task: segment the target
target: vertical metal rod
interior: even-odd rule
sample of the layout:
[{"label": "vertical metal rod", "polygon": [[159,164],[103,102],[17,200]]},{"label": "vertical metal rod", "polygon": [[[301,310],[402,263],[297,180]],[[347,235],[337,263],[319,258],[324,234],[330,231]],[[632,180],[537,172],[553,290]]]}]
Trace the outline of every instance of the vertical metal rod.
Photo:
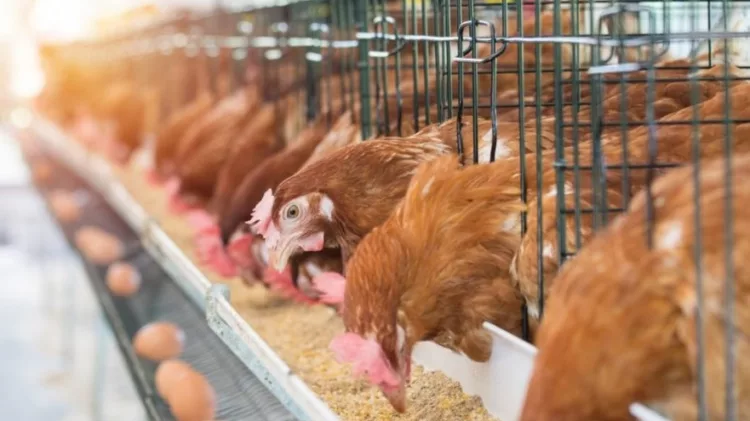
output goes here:
[{"label": "vertical metal rod", "polygon": [[[464,86],[463,82],[464,78],[464,66],[462,62],[457,62],[458,72],[458,82],[457,87],[458,93],[457,130],[457,150],[461,164],[465,163],[465,158],[463,152],[463,137],[461,128],[464,108]],[[462,2],[459,2],[457,13],[457,21],[459,25],[458,39],[457,56],[461,57],[464,49],[463,44],[463,30],[461,26],[463,22],[463,11]]]},{"label": "vertical metal rod", "polygon": [[[527,148],[525,140],[525,122],[526,118],[525,113],[526,109],[525,100],[526,96],[525,87],[525,61],[524,54],[525,50],[523,44],[517,48],[518,52],[518,61],[520,68],[518,72],[519,114],[519,122],[520,146],[521,156],[519,161],[520,165],[520,183],[521,199],[524,204],[528,203],[527,192],[527,171],[526,152]],[[523,26],[524,18],[524,7],[517,7],[516,17],[517,21],[518,34],[521,38],[525,35]],[[527,231],[527,211],[521,212],[521,234],[525,235]],[[503,29],[505,35],[507,35],[507,21]]]},{"label": "vertical metal rod", "polygon": [[[497,124],[497,58],[494,58],[491,62],[491,69],[490,104],[491,134],[491,140],[490,162],[494,162],[497,148],[497,134],[498,136]],[[497,51],[496,38],[494,23],[490,23],[491,32],[490,51],[491,56],[495,55]],[[474,130],[476,133],[477,127],[475,126]]]},{"label": "vertical metal rod", "polygon": [[[525,99],[526,95],[525,90],[525,65],[524,54],[525,50],[523,45],[519,45],[517,49],[518,76],[517,83],[519,114],[519,121],[518,121],[520,145],[519,144],[520,156],[519,163],[521,200],[524,204],[528,203],[527,198],[527,192],[526,179],[527,173],[525,133],[526,108]],[[529,324],[528,305],[524,299],[521,310],[522,320],[522,338],[527,341],[531,340]],[[525,35],[523,26],[524,16],[524,10],[523,5],[516,3],[516,16],[518,37],[522,37]],[[508,33],[507,2],[503,2],[503,35],[507,37]],[[527,213],[524,209],[520,214],[521,230],[521,236],[525,235],[527,231]]]},{"label": "vertical metal rod", "polygon": [[[429,87],[429,65],[430,61],[429,54],[429,43],[425,40],[422,48],[423,60],[423,78],[424,90],[423,94],[424,98],[425,122],[426,126],[432,124],[430,116],[430,95],[431,93]],[[421,1],[421,21],[424,32],[426,31],[427,25],[427,16],[426,1]]]},{"label": "vertical metal rod", "polygon": [[[339,98],[340,102],[340,112],[343,113],[347,106],[349,94],[347,87],[348,67],[348,49],[344,49],[340,51],[333,50],[332,53],[339,62],[339,76],[338,74],[340,94]],[[330,0],[331,5],[329,7],[333,9],[335,19],[332,25],[332,30],[335,35],[332,39],[337,40],[343,40],[349,36],[346,25],[346,5],[341,3],[337,0]],[[335,111],[329,110],[329,116]],[[328,48],[332,48],[330,45]]]},{"label": "vertical metal rod", "polygon": [[333,88],[332,86],[334,82],[334,60],[333,49],[330,45],[334,39],[332,32],[333,30],[333,23],[331,20],[331,14],[329,8],[329,14],[324,20],[324,29],[321,33],[329,44],[324,50],[320,47],[323,59],[323,63],[326,67],[325,71],[326,73],[322,80],[325,84],[326,96],[326,106],[324,110],[326,116],[328,127],[330,127],[333,123],[332,119],[333,107]]},{"label": "vertical metal rod", "polygon": [[[478,126],[479,92],[480,88],[479,86],[478,66],[476,62],[472,64],[472,131],[473,153],[473,163],[479,163],[479,150],[477,126]],[[469,19],[471,22],[470,29],[471,43],[472,58],[476,59],[478,55],[477,47],[478,48],[476,31],[478,23],[475,14],[475,7],[474,0],[469,0]]]},{"label": "vertical metal rod", "polygon": [[[571,92],[571,107],[573,111],[573,124],[574,122],[572,143],[573,155],[573,175],[574,209],[575,235],[576,251],[580,250],[582,246],[582,219],[580,191],[581,187],[580,155],[579,146],[580,142],[579,123],[579,114],[581,110],[580,73],[580,53],[578,45],[574,45],[572,53]],[[572,17],[573,35],[576,36],[580,35],[579,25],[580,9],[579,0],[573,0],[572,6],[573,12]],[[591,109],[596,105],[589,103],[589,130],[591,127]],[[591,100],[591,77],[586,81],[589,85],[589,100]],[[593,63],[593,55],[590,49],[589,59],[589,63]],[[566,257],[561,255],[558,259]],[[593,14],[591,8],[589,14]]]},{"label": "vertical metal rod", "polygon": [[[356,98],[360,96],[355,93],[354,72],[355,65],[353,59],[354,52],[353,52],[346,48],[346,71],[349,82],[349,108],[353,116],[355,109]],[[347,28],[346,33],[351,39],[354,39],[356,35],[356,24],[352,25],[355,21],[355,13],[354,8],[349,0],[341,0],[346,11],[345,18],[345,27]],[[355,31],[351,31],[353,27]],[[364,136],[363,139],[367,139]]]},{"label": "vertical metal rod", "polygon": [[[543,208],[543,162],[541,133],[542,129],[541,122],[541,85],[542,73],[541,68],[544,62],[541,56],[541,47],[536,45],[536,78],[535,85],[536,95],[535,99],[536,107],[537,130],[536,137],[537,199],[537,240],[538,244],[537,257],[538,310],[539,318],[543,316],[545,301],[544,257],[543,250],[544,240],[543,219],[544,215]],[[554,72],[553,76],[555,103],[555,148],[556,162],[565,163],[564,149],[565,143],[563,127],[562,128],[564,102],[562,94],[563,77],[562,72],[562,53],[560,44],[555,44],[553,54]],[[560,216],[557,221],[558,252],[562,257],[564,254],[566,241],[565,216],[565,170],[557,165],[555,170],[556,206]],[[555,0],[553,7],[554,18],[553,31],[554,36],[561,36],[561,17],[560,0]],[[537,21],[536,26],[537,37],[541,34],[541,4],[537,1],[536,6]]]},{"label": "vertical metal rod", "polygon": [[[443,44],[439,42],[434,42],[433,44],[434,50],[435,70],[435,75],[437,114],[438,123],[445,120],[445,105],[443,101],[443,80],[444,66],[441,66],[441,58],[443,58],[441,52]],[[433,16],[433,31],[434,35],[441,35],[438,28],[440,23],[439,4],[436,2],[432,2],[433,8],[432,7]],[[427,28],[425,28],[423,33],[428,34]]]},{"label": "vertical metal rod", "polygon": [[[362,139],[367,139],[371,137],[370,91],[369,47],[368,40],[358,39],[359,60],[357,65],[360,75],[360,118],[362,134]],[[367,13],[366,0],[359,0],[355,2],[356,26],[357,32],[365,32],[367,29]]]},{"label": "vertical metal rod", "polygon": [[397,119],[396,123],[398,136],[404,136],[402,124],[403,122],[403,100],[401,90],[401,53],[399,50],[395,55],[395,73],[394,78],[395,82],[397,114]]},{"label": "vertical metal rod", "polygon": [[[451,60],[451,45],[449,41],[446,41],[444,45],[445,63],[447,67],[446,69],[447,109],[448,111],[447,118],[452,118],[454,113],[453,96],[453,68]],[[441,0],[443,5],[443,35],[450,35],[451,29],[451,9],[449,0]]]},{"label": "vertical metal rod", "polygon": [[[731,97],[729,93],[729,68],[726,64],[723,68],[724,106],[724,157],[725,161],[724,170],[725,183],[724,198],[724,241],[725,285],[724,289],[725,333],[725,420],[732,421],[737,419],[737,400],[735,388],[736,355],[735,336],[735,280],[733,254],[734,238],[732,160],[732,132],[735,126],[730,127],[730,121],[733,125]],[[723,31],[728,33],[729,9],[727,0],[722,0]],[[728,39],[723,39],[724,63],[728,63],[729,46]]]},{"label": "vertical metal rod", "polygon": [[[380,73],[380,86],[382,86],[383,112],[378,111],[382,118],[385,135],[391,135],[390,109],[389,104],[390,99],[388,82],[389,64],[389,57],[384,58],[378,58],[376,68]],[[386,19],[387,14],[384,2],[384,0],[379,0],[379,7],[376,14],[383,19],[380,25],[380,32],[381,38],[378,46],[380,51],[386,51],[388,47],[387,37],[388,33],[387,27],[388,23]],[[381,89],[375,88],[379,91]]]},{"label": "vertical metal rod", "polygon": [[[419,86],[417,65],[418,61],[418,56],[419,42],[412,42],[412,50],[411,54],[412,60],[412,64],[411,68],[412,72],[412,93],[413,123],[415,131],[419,131],[419,111],[420,107],[419,100],[419,91],[418,86]],[[417,33],[417,25],[416,2],[411,1],[411,28],[412,32]]]},{"label": "vertical metal rod", "polygon": [[[646,113],[645,117],[648,125],[648,166],[646,178],[646,214],[648,227],[653,228],[656,217],[653,196],[651,191],[652,183],[656,176],[656,169],[658,149],[656,134],[656,121],[654,108],[653,104],[655,100],[655,85],[656,74],[654,68],[654,59],[653,55],[654,49],[653,41],[650,45],[650,52],[649,65],[647,70],[646,95]],[[653,229],[648,229],[648,247],[653,248]],[[649,29],[653,29],[653,23]]]},{"label": "vertical metal rod", "polygon": [[[695,285],[696,295],[696,309],[695,314],[697,351],[696,356],[696,373],[698,412],[699,421],[708,421],[706,387],[707,380],[705,370],[705,337],[704,314],[703,270],[702,213],[700,205],[700,173],[701,167],[700,156],[701,150],[699,134],[697,130],[700,116],[697,105],[700,101],[700,91],[694,77],[690,77],[692,115],[692,149],[694,196],[694,222],[695,230],[694,259],[696,275]],[[697,26],[698,13],[696,13],[697,0],[690,0],[691,20],[690,18],[691,33],[698,30]],[[696,70],[695,48],[692,48],[693,52],[690,62],[691,74]]]}]

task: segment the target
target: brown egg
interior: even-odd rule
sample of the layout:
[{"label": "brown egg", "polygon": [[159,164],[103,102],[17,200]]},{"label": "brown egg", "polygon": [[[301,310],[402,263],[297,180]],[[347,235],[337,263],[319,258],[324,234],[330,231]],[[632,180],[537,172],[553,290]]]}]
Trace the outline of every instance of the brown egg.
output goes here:
[{"label": "brown egg", "polygon": [[206,421],[214,419],[216,404],[216,399],[214,389],[204,376],[196,372],[185,374],[181,381],[175,383],[169,393],[167,400],[172,413],[178,421]]},{"label": "brown egg", "polygon": [[141,283],[141,277],[139,272],[131,265],[126,263],[118,262],[111,265],[108,269],[106,277],[107,286],[114,295],[124,297],[130,296],[137,292]]},{"label": "brown egg", "polygon": [[63,222],[72,222],[78,219],[81,214],[81,209],[73,194],[62,190],[56,190],[51,193],[49,197],[50,206],[57,219]]},{"label": "brown egg", "polygon": [[160,361],[175,358],[181,354],[184,344],[184,333],[180,328],[173,324],[168,322],[155,322],[142,327],[136,334],[133,341],[134,347],[137,354],[142,357],[154,361]]},{"label": "brown egg", "polygon": [[168,360],[161,363],[158,367],[155,373],[155,384],[157,391],[162,398],[167,399],[175,385],[183,380],[187,376],[195,372],[189,364],[179,360]]},{"label": "brown egg", "polygon": [[75,244],[87,259],[93,263],[101,265],[109,264],[120,258],[123,252],[123,246],[120,240],[112,235],[96,227],[87,226],[79,229],[75,235]]}]

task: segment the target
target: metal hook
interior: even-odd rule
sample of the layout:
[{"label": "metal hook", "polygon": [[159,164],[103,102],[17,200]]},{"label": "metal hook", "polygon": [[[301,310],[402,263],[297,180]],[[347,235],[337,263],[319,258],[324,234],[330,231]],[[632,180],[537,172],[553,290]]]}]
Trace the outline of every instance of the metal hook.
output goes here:
[{"label": "metal hook", "polygon": [[389,51],[369,51],[369,57],[374,58],[386,58],[396,54],[402,50],[406,46],[406,42],[401,37],[395,19],[389,16],[381,16],[374,17],[373,21],[374,27],[374,32],[377,32],[377,29],[385,24],[391,25],[394,29],[394,35],[397,45],[395,48]]},{"label": "metal hook", "polygon": [[[502,39],[498,40],[496,38],[496,32],[494,24],[487,21],[479,20],[472,21],[466,21],[461,24],[458,29],[458,44],[459,54],[453,58],[453,62],[481,64],[490,62],[504,53],[507,48],[508,42]],[[502,44],[499,50],[484,58],[468,58],[467,55],[473,51],[473,48],[471,44],[465,49],[463,49],[464,31],[466,28],[474,25],[474,29],[478,26],[487,26],[490,31],[490,38],[491,42],[499,42]],[[476,30],[475,29],[473,39],[477,44]]]},{"label": "metal hook", "polygon": [[[636,64],[640,70],[645,67],[654,65],[659,60],[669,51],[670,43],[668,37],[660,42],[664,47],[659,51],[655,51],[656,16],[652,8],[638,4],[626,3],[622,3],[603,10],[598,21],[597,48],[603,48],[603,41],[606,37],[602,35],[606,26],[610,28],[617,27],[617,33],[610,34],[611,39],[616,36],[623,37],[631,34],[626,34],[620,33],[620,25],[615,25],[615,22],[620,22],[619,16],[625,14],[634,14],[640,18],[641,12],[646,14],[649,27],[647,37],[639,37],[640,42],[628,41],[628,47],[633,47],[650,46],[650,54],[647,60],[640,61],[637,63],[630,63],[629,68],[633,68]],[[608,57],[600,61],[605,64],[611,61],[614,57],[617,50],[625,47],[622,46],[611,48]],[[638,23],[638,35],[640,35],[640,20]],[[619,63],[626,66],[629,63]]]}]

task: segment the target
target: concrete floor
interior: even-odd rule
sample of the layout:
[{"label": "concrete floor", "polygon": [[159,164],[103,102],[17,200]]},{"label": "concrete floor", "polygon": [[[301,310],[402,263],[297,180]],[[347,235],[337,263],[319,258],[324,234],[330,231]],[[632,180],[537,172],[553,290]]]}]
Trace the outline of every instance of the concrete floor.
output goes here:
[{"label": "concrete floor", "polygon": [[0,301],[0,419],[19,421],[139,421],[145,419],[145,414],[115,343],[106,326],[77,257],[70,250],[43,206],[41,200],[29,184],[28,175],[13,141],[0,130],[0,273],[4,281]]}]

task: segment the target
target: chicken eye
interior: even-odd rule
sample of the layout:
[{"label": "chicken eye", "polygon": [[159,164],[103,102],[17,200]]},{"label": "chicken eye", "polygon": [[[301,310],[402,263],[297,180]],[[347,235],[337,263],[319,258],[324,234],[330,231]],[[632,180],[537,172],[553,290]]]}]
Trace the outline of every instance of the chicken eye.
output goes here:
[{"label": "chicken eye", "polygon": [[295,219],[299,217],[300,211],[299,207],[296,205],[290,205],[287,209],[285,213],[285,219],[291,219],[291,220]]}]

